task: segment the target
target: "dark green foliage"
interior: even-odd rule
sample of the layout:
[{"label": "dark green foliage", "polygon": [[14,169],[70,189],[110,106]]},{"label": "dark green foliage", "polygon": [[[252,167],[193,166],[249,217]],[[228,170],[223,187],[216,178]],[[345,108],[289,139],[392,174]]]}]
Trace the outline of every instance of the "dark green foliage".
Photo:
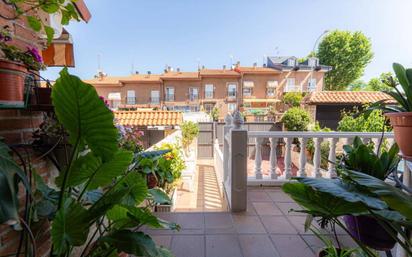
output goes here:
[{"label": "dark green foliage", "polygon": [[283,116],[281,120],[288,131],[307,131],[311,120],[309,113],[305,110],[301,108],[297,107],[293,107],[293,108],[288,109]]},{"label": "dark green foliage", "polygon": [[302,93],[298,92],[289,92],[285,94],[284,93],[283,99],[283,103],[291,107],[299,107],[303,98],[303,97]]}]

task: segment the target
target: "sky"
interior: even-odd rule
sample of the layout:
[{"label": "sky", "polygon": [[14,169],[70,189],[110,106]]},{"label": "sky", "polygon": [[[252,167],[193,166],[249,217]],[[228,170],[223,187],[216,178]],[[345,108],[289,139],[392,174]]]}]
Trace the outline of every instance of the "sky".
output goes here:
[{"label": "sky", "polygon": [[[392,62],[398,62],[412,68],[412,0],[217,0],[119,0],[115,1],[103,0],[84,0],[93,15],[90,23],[72,22],[67,28],[74,41],[76,67],[69,71],[85,79],[91,78],[96,74],[99,64],[103,71],[110,76],[120,76],[129,75],[132,71],[161,73],[166,65],[186,71],[196,71],[199,64],[209,68],[218,68],[238,61],[245,66],[250,66],[255,62],[262,66],[264,56],[289,55],[300,57],[306,56],[314,47],[317,38],[326,30],[339,30],[362,31],[371,41],[374,54],[374,58],[367,67],[362,78],[367,81],[383,72],[391,71]],[[49,79],[56,79],[61,68],[50,68],[42,74]]]}]

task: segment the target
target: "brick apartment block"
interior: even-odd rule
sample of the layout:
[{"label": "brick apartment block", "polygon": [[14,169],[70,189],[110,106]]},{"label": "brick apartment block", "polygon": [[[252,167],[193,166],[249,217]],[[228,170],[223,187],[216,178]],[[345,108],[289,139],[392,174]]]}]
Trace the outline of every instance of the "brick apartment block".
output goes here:
[{"label": "brick apartment block", "polygon": [[96,88],[100,96],[104,97],[112,108],[158,108],[181,111],[198,111],[203,110],[208,112],[216,106],[219,110],[219,119],[223,119],[226,113],[239,109],[243,111],[265,110],[273,104],[279,112],[283,111],[281,100],[284,93],[294,91],[303,92],[322,91],[324,76],[332,67],[320,65],[317,58],[311,58],[300,64],[295,56],[287,56],[285,57],[269,57],[266,64],[262,67],[255,65],[246,68],[239,63],[229,68],[215,69],[201,68],[196,72],[185,72],[168,68],[161,74],[135,74],[124,77],[115,77],[107,76],[101,72],[93,79],[85,81]]}]

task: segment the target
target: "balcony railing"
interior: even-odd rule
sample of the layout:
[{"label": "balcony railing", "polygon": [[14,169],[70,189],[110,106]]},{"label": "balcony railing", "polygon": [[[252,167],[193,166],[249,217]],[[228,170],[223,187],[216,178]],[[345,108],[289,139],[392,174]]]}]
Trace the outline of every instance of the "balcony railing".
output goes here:
[{"label": "balcony railing", "polygon": [[136,97],[126,97],[125,102],[127,105],[135,105],[137,101],[136,102]]},{"label": "balcony railing", "polygon": [[174,95],[170,95],[166,94],[165,97],[165,101],[171,102],[169,101],[174,101],[175,98]]},{"label": "balcony railing", "polygon": [[153,104],[160,104],[160,97],[150,97],[150,103]]},{"label": "balcony railing", "polygon": [[[360,137],[364,143],[370,143],[376,152],[383,139],[386,145],[391,146],[394,142],[393,133],[385,133],[383,138],[381,133],[343,132],[311,132],[261,131],[248,131],[243,128],[243,120],[238,112],[233,117],[228,114],[225,119],[226,124],[223,129],[223,152],[219,146],[219,142],[215,142],[215,168],[223,183],[224,191],[227,197],[230,208],[235,211],[246,211],[247,186],[260,185],[280,185],[289,180],[294,176],[327,177],[332,178],[336,176],[336,168],[337,154],[341,153],[343,144],[350,144],[356,136]],[[327,161],[327,167],[321,167],[322,153],[322,142],[328,142]],[[313,163],[308,162],[306,150],[309,140],[313,141]],[[262,148],[266,147],[268,154],[263,161]],[[299,141],[299,150],[293,143]]]},{"label": "balcony railing", "polygon": [[302,90],[301,86],[299,85],[288,85],[284,88],[284,92],[301,92]]}]

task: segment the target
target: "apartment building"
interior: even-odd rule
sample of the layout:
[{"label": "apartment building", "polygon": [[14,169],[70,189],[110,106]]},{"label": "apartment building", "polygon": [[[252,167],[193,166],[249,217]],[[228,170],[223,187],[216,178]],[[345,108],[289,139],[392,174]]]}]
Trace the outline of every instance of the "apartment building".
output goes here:
[{"label": "apartment building", "polygon": [[255,64],[248,67],[237,64],[229,68],[224,66],[220,69],[213,69],[201,68],[196,72],[183,72],[178,69],[174,71],[170,68],[166,69],[163,74],[136,74],[125,77],[115,77],[105,76],[101,74],[94,79],[86,81],[94,86],[99,94],[107,100],[111,108],[157,108],[189,112],[194,112],[202,110],[209,112],[216,106],[219,110],[219,118],[223,119],[227,112],[232,112],[238,108],[247,115],[253,115],[257,113],[265,113],[270,106],[275,106],[276,110],[283,112],[282,97],[285,92],[305,92],[322,91],[324,74],[332,68],[328,66],[320,65],[317,58],[310,58],[300,64],[295,56],[287,56],[285,57],[269,57],[266,64],[262,67]]}]

